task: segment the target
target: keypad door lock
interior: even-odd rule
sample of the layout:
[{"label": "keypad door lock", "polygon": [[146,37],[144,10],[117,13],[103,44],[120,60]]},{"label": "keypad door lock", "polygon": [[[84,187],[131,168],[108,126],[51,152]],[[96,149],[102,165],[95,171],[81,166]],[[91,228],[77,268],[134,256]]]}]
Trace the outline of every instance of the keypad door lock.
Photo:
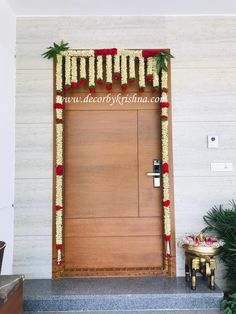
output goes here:
[{"label": "keypad door lock", "polygon": [[149,172],[148,171],[147,176],[149,176],[153,177],[153,187],[156,188],[160,187],[161,182],[160,181],[161,177],[160,166],[160,160],[154,159],[153,162],[153,172]]}]

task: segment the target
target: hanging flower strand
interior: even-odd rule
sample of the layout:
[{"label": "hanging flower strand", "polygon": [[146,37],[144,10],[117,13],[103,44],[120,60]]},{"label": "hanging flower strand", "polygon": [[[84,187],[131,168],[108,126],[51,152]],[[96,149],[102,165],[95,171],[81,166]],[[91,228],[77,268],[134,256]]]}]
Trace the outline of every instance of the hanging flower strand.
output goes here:
[{"label": "hanging flower strand", "polygon": [[147,60],[147,81],[151,82],[153,79],[153,59],[152,57],[148,57]]},{"label": "hanging flower strand", "polygon": [[122,90],[125,91],[127,90],[127,59],[126,55],[122,54],[121,57],[121,82]]},{"label": "hanging flower strand", "polygon": [[95,91],[95,67],[94,69],[95,65],[95,60],[94,56],[90,56],[92,57],[89,57],[89,91],[92,93],[96,92]]},{"label": "hanging flower strand", "polygon": [[114,57],[114,77],[115,79],[119,79],[121,75],[120,72],[120,55],[118,54],[117,53]]},{"label": "hanging flower strand", "polygon": [[85,57],[81,57],[80,60],[80,83],[81,85],[85,85],[86,83],[86,76],[87,78],[86,71],[86,61]]},{"label": "hanging flower strand", "polygon": [[103,56],[98,56],[96,57],[97,59],[97,83],[100,85],[104,84],[103,83]]},{"label": "hanging flower strand", "polygon": [[[169,147],[168,122],[168,109],[169,111],[168,95],[166,91],[162,91],[161,96],[161,104],[160,102],[161,110],[161,131],[162,153],[162,159],[163,193],[163,198],[164,220],[164,235],[165,243],[166,269],[168,266],[168,259],[170,258],[171,254],[170,239],[171,241],[171,227],[170,206],[170,202],[169,179],[169,155],[168,151]],[[165,67],[167,71],[162,69],[161,72],[161,89],[163,88],[168,89],[168,68],[167,69],[168,64],[165,59]]]},{"label": "hanging flower strand", "polygon": [[129,82],[131,83],[135,81],[135,57],[131,55],[130,57],[129,55]]},{"label": "hanging flower strand", "polygon": [[144,92],[145,84],[145,68],[144,57],[140,56],[139,59],[139,92]]},{"label": "hanging flower strand", "polygon": [[78,81],[77,66],[77,57],[72,57],[71,60],[71,68],[72,66],[71,73],[71,86],[74,88],[78,87]]},{"label": "hanging flower strand", "polygon": [[113,89],[112,88],[112,56],[110,55],[106,55],[106,88],[109,90]]}]

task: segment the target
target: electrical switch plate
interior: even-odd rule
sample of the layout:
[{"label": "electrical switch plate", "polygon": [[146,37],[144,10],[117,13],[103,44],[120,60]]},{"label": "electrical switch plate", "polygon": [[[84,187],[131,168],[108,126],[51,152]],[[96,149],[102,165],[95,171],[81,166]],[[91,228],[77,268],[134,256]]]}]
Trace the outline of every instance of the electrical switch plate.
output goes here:
[{"label": "electrical switch plate", "polygon": [[215,172],[218,171],[233,171],[233,163],[225,162],[227,163],[211,163],[211,171]]},{"label": "electrical switch plate", "polygon": [[218,148],[218,136],[214,135],[208,135],[207,138],[207,142],[208,148]]}]

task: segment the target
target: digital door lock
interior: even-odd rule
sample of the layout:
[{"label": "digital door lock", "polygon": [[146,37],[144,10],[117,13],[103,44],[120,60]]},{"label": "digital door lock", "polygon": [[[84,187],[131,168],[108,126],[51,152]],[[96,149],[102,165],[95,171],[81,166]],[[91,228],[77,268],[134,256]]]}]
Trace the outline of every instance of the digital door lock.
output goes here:
[{"label": "digital door lock", "polygon": [[149,176],[153,177],[153,187],[155,188],[160,187],[160,182],[161,184],[160,179],[161,179],[160,166],[160,161],[156,159],[154,159],[153,162],[153,172],[149,172],[148,171],[147,176]]}]

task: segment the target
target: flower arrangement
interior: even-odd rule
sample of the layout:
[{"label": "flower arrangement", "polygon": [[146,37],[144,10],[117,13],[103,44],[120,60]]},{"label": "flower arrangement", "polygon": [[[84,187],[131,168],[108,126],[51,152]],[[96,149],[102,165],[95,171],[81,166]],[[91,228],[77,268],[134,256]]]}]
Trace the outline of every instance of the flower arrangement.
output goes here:
[{"label": "flower arrangement", "polygon": [[219,248],[223,246],[224,244],[224,242],[216,237],[211,235],[205,235],[201,233],[197,234],[185,234],[182,240],[178,243],[181,248],[184,245],[188,245],[196,247],[204,247]]}]

